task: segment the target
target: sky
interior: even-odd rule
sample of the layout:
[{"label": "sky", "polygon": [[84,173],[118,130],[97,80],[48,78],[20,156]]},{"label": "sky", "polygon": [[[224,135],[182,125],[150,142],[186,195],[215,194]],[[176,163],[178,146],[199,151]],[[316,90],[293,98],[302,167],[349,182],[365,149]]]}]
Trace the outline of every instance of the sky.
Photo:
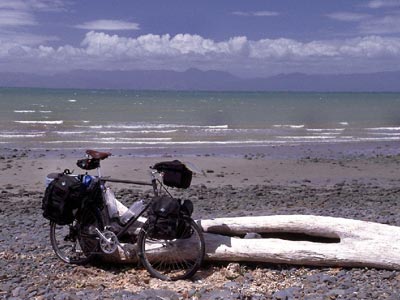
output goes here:
[{"label": "sky", "polygon": [[0,0],[0,72],[20,72],[48,74],[79,70],[170,70],[183,71],[190,68],[225,71],[241,77],[266,77],[277,74],[298,72],[310,74],[320,73],[329,74],[367,73],[386,71],[400,71],[400,0],[196,0],[80,0]]}]

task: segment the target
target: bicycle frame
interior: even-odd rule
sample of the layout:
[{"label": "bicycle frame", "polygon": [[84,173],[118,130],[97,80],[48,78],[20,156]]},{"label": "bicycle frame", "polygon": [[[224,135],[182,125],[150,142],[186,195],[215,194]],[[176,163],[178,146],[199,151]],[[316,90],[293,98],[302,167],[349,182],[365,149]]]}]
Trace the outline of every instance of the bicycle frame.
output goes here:
[{"label": "bicycle frame", "polygon": [[[97,169],[98,177],[100,181],[102,190],[105,190],[105,183],[108,182],[139,185],[142,186],[150,186],[153,188],[154,196],[157,197],[159,193],[158,190],[157,180],[155,176],[156,171],[151,171],[150,174],[151,178],[151,182],[137,181],[117,179],[109,177],[103,177],[101,174],[101,165]],[[136,215],[129,219],[127,223],[123,225],[120,224],[122,228],[116,235],[118,239],[125,234],[128,230],[144,213],[148,209],[151,204],[151,202],[147,203],[140,213]]]}]

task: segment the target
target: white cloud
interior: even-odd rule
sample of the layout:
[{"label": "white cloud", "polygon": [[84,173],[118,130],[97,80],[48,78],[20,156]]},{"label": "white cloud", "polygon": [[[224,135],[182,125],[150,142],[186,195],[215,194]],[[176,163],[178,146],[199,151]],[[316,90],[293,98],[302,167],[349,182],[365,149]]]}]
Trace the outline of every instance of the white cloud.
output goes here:
[{"label": "white cloud", "polygon": [[29,26],[38,24],[33,15],[24,11],[6,10],[0,10],[0,26],[25,26],[29,25]]},{"label": "white cloud", "polygon": [[[29,45],[39,45],[51,41],[59,40],[57,37],[31,33],[28,27],[40,25],[36,17],[36,13],[41,12],[54,12],[64,10],[66,6],[70,2],[59,0],[0,0],[0,41],[3,48],[7,46],[7,50],[10,47],[17,47],[14,49],[21,49]],[[12,52],[23,54],[20,50]]]},{"label": "white cloud", "polygon": [[11,9],[22,10],[26,10],[28,7],[26,3],[27,2],[15,0],[0,0],[0,9]]},{"label": "white cloud", "polygon": [[367,7],[374,9],[389,7],[396,7],[400,6],[400,0],[372,0],[367,3]]},{"label": "white cloud", "polygon": [[38,22],[35,17],[35,13],[39,11],[58,11],[62,10],[65,6],[64,2],[60,0],[0,0],[0,26],[14,27],[27,26],[38,25]]},{"label": "white cloud", "polygon": [[9,43],[14,43],[18,45],[38,45],[43,44],[50,41],[59,41],[59,38],[52,36],[41,35],[22,32],[17,32],[13,30],[0,30],[0,41],[5,41]]},{"label": "white cloud", "polygon": [[55,12],[60,11],[64,11],[66,7],[69,3],[68,1],[58,0],[28,0],[27,2],[30,7],[35,10],[42,11],[51,11]]},{"label": "white cloud", "polygon": [[376,16],[368,14],[364,14],[348,12],[338,12],[325,15],[330,18],[338,21],[349,22],[353,22],[357,23],[357,28],[360,34],[369,35],[376,35],[387,34],[400,33],[400,12],[395,11],[390,13],[383,16]]},{"label": "white cloud", "polygon": [[99,32],[89,31],[79,47],[67,45],[58,48],[42,46],[35,47],[24,44],[2,42],[0,37],[0,62],[3,66],[10,62],[20,61],[29,62],[24,64],[23,68],[41,65],[42,70],[60,71],[74,69],[97,69],[101,70],[124,69],[167,69],[182,70],[192,67],[228,71],[238,74],[248,73],[254,76],[298,71],[305,72],[348,72],[350,67],[352,72],[367,71],[377,71],[377,65],[380,69],[399,67],[400,55],[400,38],[390,37],[371,36],[339,40],[320,40],[305,42],[292,39],[272,39],[250,40],[245,37],[235,37],[221,41],[217,41],[192,34],[162,35],[148,34],[133,38]]},{"label": "white cloud", "polygon": [[102,30],[106,31],[125,30],[139,30],[140,28],[138,23],[122,21],[121,20],[117,20],[101,19],[102,20],[97,20],[83,23],[75,26],[77,28],[89,30],[98,30],[98,31]]},{"label": "white cloud", "polygon": [[91,31],[86,36],[81,45],[85,48],[87,53],[91,55],[104,55],[108,57],[116,57],[120,55],[131,57],[166,56],[192,55],[201,56],[223,54],[232,55],[240,52],[247,42],[246,37],[236,37],[223,42],[216,42],[210,39],[206,39],[198,35],[182,34],[178,34],[172,37],[168,34],[162,35],[157,35],[149,34],[140,36],[137,38],[128,38]]},{"label": "white cloud", "polygon": [[65,5],[65,1],[59,0],[0,0],[0,9],[8,9],[28,11],[59,11],[64,9]]},{"label": "white cloud", "polygon": [[364,20],[370,17],[370,15],[366,14],[355,13],[347,12],[338,12],[334,13],[328,14],[326,16],[332,19],[340,21],[353,22]]},{"label": "white cloud", "polygon": [[233,15],[247,17],[269,17],[281,15],[277,12],[271,11],[260,11],[248,12],[240,11],[239,11],[232,12]]},{"label": "white cloud", "polygon": [[400,14],[395,14],[393,15],[387,15],[383,17],[381,17],[370,19],[360,23],[359,26],[360,31],[365,34],[381,34],[396,33],[400,33]]}]

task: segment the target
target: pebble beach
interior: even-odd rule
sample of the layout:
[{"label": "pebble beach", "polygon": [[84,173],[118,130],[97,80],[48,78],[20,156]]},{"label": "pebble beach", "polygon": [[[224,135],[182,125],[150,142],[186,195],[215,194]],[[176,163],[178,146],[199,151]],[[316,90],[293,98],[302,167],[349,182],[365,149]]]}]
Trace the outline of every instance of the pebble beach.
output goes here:
[{"label": "pebble beach", "polygon": [[[151,277],[143,267],[132,264],[115,264],[96,262],[83,266],[67,265],[57,259],[50,246],[48,221],[42,217],[40,208],[46,173],[59,172],[67,168],[80,172],[74,162],[84,154],[71,150],[30,151],[26,149],[2,148],[0,152],[1,185],[0,196],[0,299],[225,299],[400,299],[400,271],[368,268],[319,267],[252,263],[206,263],[190,281],[165,282]],[[192,163],[205,172],[194,176],[191,187],[186,190],[173,190],[173,195],[193,200],[195,208],[194,219],[221,217],[300,214],[341,217],[400,226],[400,179],[400,154],[398,142],[385,143],[363,143],[335,145],[264,148],[258,151],[242,149],[231,155],[212,150],[200,153],[177,153],[173,151],[138,157],[126,151],[113,151],[114,155],[102,163],[104,174],[117,178],[146,179],[148,167],[159,161],[178,159]],[[131,186],[116,185],[114,189],[118,198],[127,205],[139,197],[146,196],[148,191]]]}]

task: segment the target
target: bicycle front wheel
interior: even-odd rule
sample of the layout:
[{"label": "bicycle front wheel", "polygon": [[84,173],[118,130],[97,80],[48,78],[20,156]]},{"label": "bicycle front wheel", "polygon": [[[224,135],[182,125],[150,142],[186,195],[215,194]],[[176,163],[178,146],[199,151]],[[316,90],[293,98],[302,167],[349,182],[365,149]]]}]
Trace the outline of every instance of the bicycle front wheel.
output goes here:
[{"label": "bicycle front wheel", "polygon": [[66,263],[77,264],[86,264],[98,250],[99,244],[98,238],[94,231],[94,227],[102,228],[102,224],[101,220],[94,210],[87,209],[83,211],[78,220],[74,220],[71,224],[59,225],[54,222],[50,222],[50,238],[52,247],[57,257]]},{"label": "bicycle front wheel", "polygon": [[154,224],[149,220],[144,224],[138,237],[139,255],[141,262],[151,275],[159,279],[172,281],[176,280],[185,279],[192,277],[200,267],[204,258],[205,252],[205,243],[201,228],[190,218],[184,218],[185,226],[184,232],[179,233],[182,238],[170,239],[161,239],[153,237],[152,233]]}]

